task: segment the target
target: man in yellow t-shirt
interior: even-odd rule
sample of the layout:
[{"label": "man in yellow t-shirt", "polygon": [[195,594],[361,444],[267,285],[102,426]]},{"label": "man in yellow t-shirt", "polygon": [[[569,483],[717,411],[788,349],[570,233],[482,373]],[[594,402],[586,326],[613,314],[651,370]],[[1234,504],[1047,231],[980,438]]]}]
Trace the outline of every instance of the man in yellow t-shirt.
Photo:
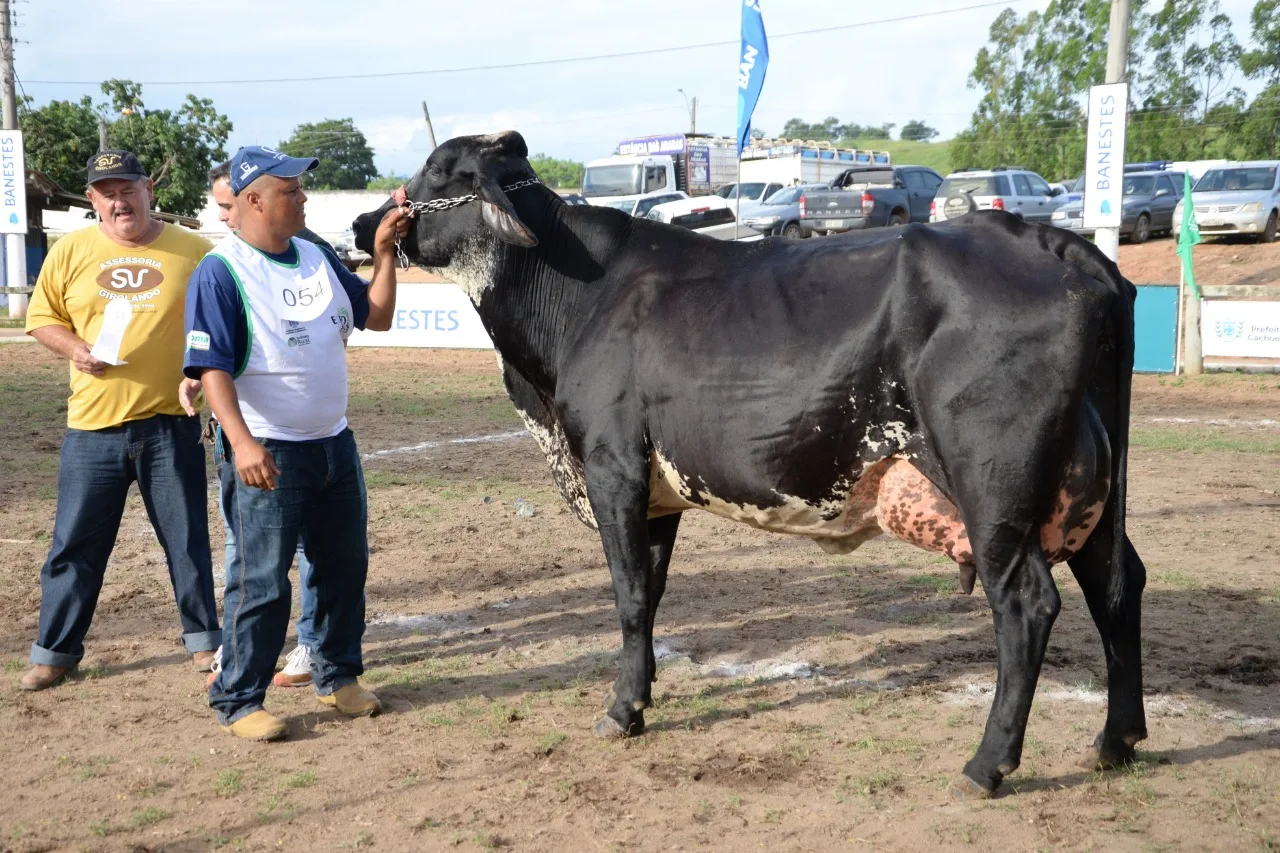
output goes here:
[{"label": "man in yellow t-shirt", "polygon": [[68,428],[61,448],[57,506],[52,546],[41,573],[42,598],[37,639],[30,654],[33,666],[20,681],[24,690],[42,690],[61,682],[78,666],[131,484],[137,482],[148,515],[167,560],[182,625],[182,640],[198,671],[208,671],[221,638],[215,603],[207,516],[207,484],[199,417],[186,416],[178,397],[184,353],[184,307],[189,276],[212,245],[202,237],[149,216],[154,187],[136,157],[127,151],[101,151],[88,159],[88,194],[100,223],[60,238],[44,262],[28,312],[26,331],[49,350],[71,362]]}]

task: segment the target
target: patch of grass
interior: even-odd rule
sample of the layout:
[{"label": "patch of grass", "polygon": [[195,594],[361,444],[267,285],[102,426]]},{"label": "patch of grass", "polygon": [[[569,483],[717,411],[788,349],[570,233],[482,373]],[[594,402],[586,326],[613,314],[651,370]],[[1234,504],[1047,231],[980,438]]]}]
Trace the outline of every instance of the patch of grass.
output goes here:
[{"label": "patch of grass", "polygon": [[81,773],[81,778],[86,780],[101,777],[104,769],[115,762],[114,758],[103,756],[99,756],[88,759],[84,768]]},{"label": "patch of grass", "polygon": [[85,680],[95,680],[105,677],[108,673],[105,667],[98,665],[90,665],[86,666],[81,666],[76,670],[80,677]]},{"label": "patch of grass", "polygon": [[907,578],[907,582],[912,585],[926,587],[932,590],[939,597],[949,596],[956,591],[956,582],[954,577],[931,575],[914,575]]},{"label": "patch of grass", "polygon": [[315,773],[308,770],[294,773],[286,777],[285,784],[290,788],[303,788],[310,787],[315,781]]},{"label": "patch of grass", "polygon": [[535,749],[535,754],[543,756],[550,756],[554,751],[568,740],[568,736],[562,733],[556,732],[549,732],[539,740]]},{"label": "patch of grass", "polygon": [[965,715],[958,713],[949,716],[945,721],[945,725],[950,728],[954,728],[959,726],[965,722]]},{"label": "patch of grass", "polygon": [[899,788],[900,773],[885,770],[861,777],[858,782],[858,788],[863,795],[870,796],[882,791],[893,791]]},{"label": "patch of grass", "polygon": [[783,817],[790,811],[786,809],[770,809],[766,811],[764,818],[764,822],[774,824],[780,824]]},{"label": "patch of grass", "polygon": [[1151,579],[1176,588],[1189,590],[1202,588],[1204,585],[1200,579],[1179,571],[1169,571],[1165,572],[1153,572],[1149,575]]},{"label": "patch of grass", "polygon": [[481,728],[489,735],[495,737],[507,734],[514,723],[524,720],[528,717],[530,710],[526,702],[518,706],[502,700],[493,703],[490,710],[488,722]]},{"label": "patch of grass", "polygon": [[174,813],[153,807],[149,807],[134,813],[131,822],[133,828],[138,829],[143,829],[157,824],[171,817]]},{"label": "patch of grass", "polygon": [[1215,431],[1139,427],[1135,426],[1130,429],[1130,445],[1156,450],[1191,452],[1218,452],[1248,454],[1280,454],[1280,439],[1228,436]]},{"label": "patch of grass", "polygon": [[355,840],[351,842],[345,842],[338,844],[338,849],[350,849],[367,848],[373,846],[374,838],[372,834],[366,831],[361,831],[357,836]]},{"label": "patch of grass", "polygon": [[17,673],[22,671],[25,667],[25,663],[20,659],[11,659],[5,662],[4,668],[6,673]]},{"label": "patch of grass", "polygon": [[230,797],[238,795],[242,790],[242,773],[238,770],[230,770],[219,773],[215,783],[215,791],[218,796],[225,797]]}]

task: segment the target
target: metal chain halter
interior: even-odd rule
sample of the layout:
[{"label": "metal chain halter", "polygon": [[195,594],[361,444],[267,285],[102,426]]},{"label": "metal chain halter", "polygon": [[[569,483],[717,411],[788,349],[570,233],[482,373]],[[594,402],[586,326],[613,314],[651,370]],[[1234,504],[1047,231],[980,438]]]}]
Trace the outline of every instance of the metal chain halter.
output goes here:
[{"label": "metal chain halter", "polygon": [[[410,216],[422,213],[432,213],[446,210],[480,199],[476,194],[470,194],[463,196],[440,199],[433,199],[425,202],[413,201],[408,201],[400,207]],[[504,192],[510,192],[541,183],[536,176],[502,187]],[[410,265],[406,254],[401,247],[401,241],[397,237],[396,244],[396,253],[401,269],[408,269]]]}]

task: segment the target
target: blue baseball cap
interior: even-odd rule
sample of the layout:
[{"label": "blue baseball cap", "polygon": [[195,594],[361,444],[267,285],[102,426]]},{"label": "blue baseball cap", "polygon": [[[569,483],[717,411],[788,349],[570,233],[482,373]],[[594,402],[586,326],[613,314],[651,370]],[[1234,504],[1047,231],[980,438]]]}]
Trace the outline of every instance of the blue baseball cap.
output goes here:
[{"label": "blue baseball cap", "polygon": [[239,149],[231,159],[229,181],[233,195],[239,195],[241,191],[259,177],[266,174],[282,178],[292,178],[317,168],[319,164],[319,159],[293,157],[263,146],[247,146]]}]

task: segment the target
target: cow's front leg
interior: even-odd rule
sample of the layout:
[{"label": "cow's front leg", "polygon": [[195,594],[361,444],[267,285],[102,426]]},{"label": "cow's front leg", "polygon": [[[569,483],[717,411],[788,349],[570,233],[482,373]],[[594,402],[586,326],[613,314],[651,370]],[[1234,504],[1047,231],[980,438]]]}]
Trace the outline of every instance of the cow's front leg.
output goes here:
[{"label": "cow's front leg", "polygon": [[641,444],[629,447],[608,443],[595,446],[584,462],[588,494],[596,520],[612,580],[616,608],[622,631],[620,670],[606,715],[594,725],[595,734],[602,737],[624,737],[642,733],[644,726],[643,710],[650,705],[653,672],[652,633],[654,603],[651,594],[648,519],[648,460]]}]

